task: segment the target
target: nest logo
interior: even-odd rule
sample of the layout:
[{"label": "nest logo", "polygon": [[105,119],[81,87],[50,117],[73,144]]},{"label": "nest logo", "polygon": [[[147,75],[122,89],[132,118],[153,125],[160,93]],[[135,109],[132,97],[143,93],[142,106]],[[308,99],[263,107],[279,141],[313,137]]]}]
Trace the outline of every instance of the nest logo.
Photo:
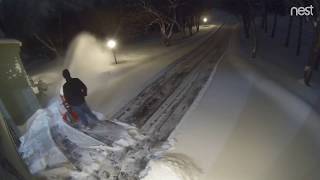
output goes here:
[{"label": "nest logo", "polygon": [[314,11],[314,9],[313,5],[309,5],[311,6],[303,7],[292,7],[290,11],[290,15],[293,16],[313,16],[314,14],[313,9]]}]

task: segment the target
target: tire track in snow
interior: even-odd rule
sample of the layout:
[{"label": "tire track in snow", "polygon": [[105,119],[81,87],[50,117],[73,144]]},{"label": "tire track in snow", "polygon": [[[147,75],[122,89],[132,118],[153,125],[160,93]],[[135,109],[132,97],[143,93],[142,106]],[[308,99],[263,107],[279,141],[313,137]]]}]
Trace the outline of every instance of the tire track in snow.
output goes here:
[{"label": "tire track in snow", "polygon": [[[196,70],[194,74],[190,74],[191,78],[185,80],[189,83],[187,85],[181,84],[182,88],[187,90],[183,94],[179,94],[180,97],[175,100],[171,98],[174,105],[173,107],[167,107],[167,109],[164,113],[166,117],[165,120],[159,121],[161,126],[150,127],[149,133],[155,133],[156,137],[161,140],[166,140],[167,138],[180,122],[184,115],[189,109],[197,97],[200,92],[208,81],[212,72],[218,63],[218,61],[224,53],[227,47],[225,43],[222,46],[216,49],[216,51],[209,53],[206,59],[205,58]],[[221,36],[221,39],[227,39],[226,34],[225,36]]]},{"label": "tire track in snow", "polygon": [[113,117],[112,119],[117,119],[123,122],[132,123],[136,124],[140,129],[143,125],[161,105],[166,99],[169,95],[173,93],[189,72],[195,67],[198,62],[194,60],[199,56],[203,56],[203,55],[206,50],[205,48],[207,44],[213,37],[215,33],[209,37],[209,39],[186,55],[180,58],[170,65],[164,70],[162,71],[162,75],[158,77],[155,81],[148,86],[137,96],[132,100],[117,113]]},{"label": "tire track in snow", "polygon": [[157,79],[142,91],[137,97],[132,100],[113,117],[121,121],[134,124],[146,134],[152,135],[158,139],[165,140],[179,123],[184,114],[189,108],[206,82],[207,82],[218,60],[223,54],[226,48],[227,48],[228,30],[224,31],[223,25],[221,25],[205,42],[186,55],[182,57],[165,69],[164,74]]},{"label": "tire track in snow", "polygon": [[[152,83],[118,113],[119,117],[118,119],[125,122],[130,122],[136,124],[146,134],[148,134],[155,138],[148,143],[148,147],[153,147],[155,143],[160,142],[155,140],[164,140],[168,137],[178,124],[187,110],[188,110],[201,90],[208,80],[219,58],[225,50],[226,46],[222,41],[228,38],[228,33],[221,30],[222,25],[206,41],[187,55],[179,59],[164,70],[162,75],[156,81]],[[92,164],[95,162],[85,162],[81,159],[86,156],[90,157],[90,154],[96,154],[95,150],[91,150],[83,149],[71,142],[58,131],[54,128],[50,130],[56,142],[76,170],[82,171],[86,168],[87,164]],[[108,124],[103,123],[98,125],[102,132],[83,132],[86,134],[102,142],[108,146],[117,139],[118,135],[114,134],[110,134],[112,127]],[[105,159],[115,167],[121,164],[124,159],[117,159],[123,155],[111,155]],[[145,148],[136,147],[128,153],[128,157],[137,157],[137,153]],[[148,154],[150,150],[147,148],[145,153],[140,154],[141,158],[137,158],[134,162],[137,164],[142,164],[146,162],[141,156]],[[98,177],[100,172],[96,171],[93,176]],[[109,127],[110,131],[103,131],[106,126]],[[118,176],[120,172],[115,172]],[[118,164],[114,163],[119,160]],[[123,169],[119,167],[119,170]]]}]

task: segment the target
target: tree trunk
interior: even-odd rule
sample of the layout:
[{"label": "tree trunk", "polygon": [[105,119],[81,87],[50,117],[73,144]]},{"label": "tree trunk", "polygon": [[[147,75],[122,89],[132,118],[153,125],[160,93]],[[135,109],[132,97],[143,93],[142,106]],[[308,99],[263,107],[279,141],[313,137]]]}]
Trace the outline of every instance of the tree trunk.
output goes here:
[{"label": "tree trunk", "polygon": [[304,72],[304,81],[307,86],[310,86],[310,82],[312,77],[313,70],[317,68],[318,67],[316,67],[319,62],[319,58],[320,44],[320,28],[319,24],[316,28],[315,36],[312,49],[310,57],[305,67]]},{"label": "tree trunk", "polygon": [[170,46],[170,40],[165,36],[163,36],[162,39],[163,44],[167,47]]},{"label": "tree trunk", "polygon": [[271,37],[274,38],[276,33],[276,29],[277,25],[278,17],[277,13],[275,11],[274,18],[273,25]]},{"label": "tree trunk", "polygon": [[245,36],[247,39],[250,37],[250,19],[249,21],[246,14],[242,14],[243,24],[244,28]]},{"label": "tree trunk", "polygon": [[314,68],[317,72],[319,70],[320,56],[318,53],[316,60],[315,59],[315,64]]},{"label": "tree trunk", "polygon": [[[196,21],[196,16],[193,16],[192,18],[193,26],[195,26],[195,29],[197,27],[196,24],[197,24]],[[197,31],[196,30],[196,32],[197,32]]]},{"label": "tree trunk", "polygon": [[252,18],[252,31],[253,37],[252,35],[253,39],[253,45],[252,54],[252,58],[256,58],[257,52],[257,45],[258,47],[257,38],[257,32],[255,20],[256,19]]},{"label": "tree trunk", "polygon": [[0,19],[0,32],[2,32],[5,37],[5,27],[2,21]]},{"label": "tree trunk", "polygon": [[188,24],[189,36],[192,36],[193,34],[193,30],[192,32],[193,28],[192,21],[192,17],[188,17],[188,22],[187,20]]},{"label": "tree trunk", "polygon": [[305,66],[304,73],[304,82],[306,86],[311,86],[310,82],[312,77],[313,72],[311,68],[309,67],[311,66]]},{"label": "tree trunk", "polygon": [[264,7],[263,8],[262,19],[261,24],[261,28],[265,30],[266,32],[267,28],[267,20],[268,14],[267,9],[268,11],[267,7],[267,3],[265,0],[263,4]]},{"label": "tree trunk", "polygon": [[268,31],[268,12],[267,5],[265,2],[265,5],[263,15],[263,27],[265,32],[267,33]]},{"label": "tree trunk", "polygon": [[198,33],[200,30],[200,17],[198,16],[196,16],[196,29]]},{"label": "tree trunk", "polygon": [[289,21],[287,33],[285,44],[286,47],[289,47],[291,35],[292,29],[293,20],[293,16],[290,16],[289,19]]},{"label": "tree trunk", "polygon": [[311,51],[312,55],[309,63],[313,70],[319,69],[318,68],[320,57],[320,25],[318,25],[316,29],[315,36],[314,44],[312,52]]},{"label": "tree trunk", "polygon": [[266,34],[268,31],[268,15],[266,12],[265,19],[265,24],[264,29]]},{"label": "tree trunk", "polygon": [[302,38],[303,26],[303,17],[300,17],[299,20],[299,29],[298,40],[297,44],[296,55],[299,56],[301,51],[301,42]]},{"label": "tree trunk", "polygon": [[187,19],[183,18],[182,23],[182,28],[184,36],[187,36],[186,28],[187,24],[186,20]]},{"label": "tree trunk", "polygon": [[0,30],[5,36],[6,32],[5,21],[5,16],[6,18],[4,9],[5,7],[5,3],[8,3],[6,2],[0,2]]},{"label": "tree trunk", "polygon": [[162,40],[165,45],[166,46],[170,46],[170,40],[173,34],[173,29],[175,25],[174,23],[169,24],[163,23],[161,26],[161,28]]},{"label": "tree trunk", "polygon": [[261,17],[261,29],[264,29],[265,24],[264,13]]}]

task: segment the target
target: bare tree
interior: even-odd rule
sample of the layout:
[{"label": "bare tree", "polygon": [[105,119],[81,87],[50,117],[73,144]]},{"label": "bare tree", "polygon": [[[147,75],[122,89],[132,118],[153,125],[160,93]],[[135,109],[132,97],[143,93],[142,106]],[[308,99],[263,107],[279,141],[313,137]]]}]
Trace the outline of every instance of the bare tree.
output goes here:
[{"label": "bare tree", "polygon": [[304,18],[303,17],[299,17],[299,28],[298,35],[297,44],[296,55],[299,56],[301,51],[302,36],[303,34],[303,22]]},{"label": "bare tree", "polygon": [[[193,33],[201,31],[200,30],[200,19],[203,8],[202,0],[183,0],[183,1],[179,7],[179,20],[180,18],[179,24],[181,25],[181,29],[184,34],[187,35],[187,33],[186,29],[187,29],[190,37],[191,35],[192,37]],[[194,26],[196,30],[194,32],[193,30]]]},{"label": "bare tree", "polygon": [[194,23],[196,27],[196,31],[199,32],[200,30],[200,15],[199,14],[195,14],[194,19]]},{"label": "bare tree", "polygon": [[250,26],[251,24],[250,15],[248,11],[244,11],[241,16],[242,16],[243,25],[246,38],[249,38],[250,36]]},{"label": "bare tree", "polygon": [[310,86],[310,82],[312,77],[313,71],[314,70],[316,70],[319,63],[320,44],[320,27],[317,23],[314,28],[315,29],[313,45],[310,54],[310,58],[309,58],[304,70],[304,80],[306,85],[309,86]]},{"label": "bare tree", "polygon": [[293,16],[291,16],[289,17],[288,26],[286,38],[285,45],[287,47],[289,47],[291,35],[292,29],[293,19],[294,21]]},{"label": "bare tree", "polygon": [[271,37],[274,38],[276,33],[277,24],[278,18],[278,13],[276,12],[274,12],[273,26],[272,29]]},{"label": "bare tree", "polygon": [[[310,86],[311,79],[313,74],[313,71],[316,70],[318,65],[319,65],[320,47],[320,13],[317,13],[311,18],[310,19],[312,23],[312,26],[314,30],[314,39],[310,54],[310,57],[307,62],[304,69],[304,81],[307,86]],[[318,1],[316,0],[311,0],[311,2],[315,8],[315,12],[320,12],[320,5]],[[308,2],[302,0],[298,2],[303,5]]]},{"label": "bare tree", "polygon": [[186,23],[187,21],[187,27],[189,32],[189,36],[192,36],[193,34],[193,24],[194,26],[193,22],[194,24],[193,17],[191,15],[186,18],[187,19]]},{"label": "bare tree", "polygon": [[[311,4],[314,6],[314,15],[311,17],[299,17],[297,40],[296,54],[299,55],[301,51],[304,27],[304,23],[311,22],[313,27],[314,35],[312,46],[309,57],[304,69],[304,81],[307,86],[310,86],[310,82],[314,73],[314,70],[319,70],[320,60],[320,0],[283,0],[279,1],[275,0],[247,0],[239,2],[240,1],[231,0],[230,2],[235,5],[231,10],[241,17],[243,24],[245,36],[252,41],[253,46],[251,51],[252,57],[256,57],[258,43],[256,26],[255,23],[255,18],[256,14],[251,5],[257,4],[260,8],[254,8],[262,12],[261,15],[261,27],[266,33],[268,30],[268,13],[273,12],[275,13],[272,27],[271,36],[274,37],[276,33],[276,29],[278,22],[278,16],[285,10],[289,10],[293,6],[300,6],[305,7]],[[285,46],[288,47],[290,43],[290,41],[292,34],[293,23],[295,19],[292,15],[288,19],[287,33],[285,39]]]},{"label": "bare tree", "polygon": [[5,26],[4,23],[4,16],[3,11],[4,13],[3,7],[4,9],[3,4],[3,2],[0,0],[0,37],[2,32],[3,33],[2,36],[4,33]]},{"label": "bare tree", "polygon": [[268,11],[269,5],[267,0],[263,0],[263,10],[262,23],[262,27],[263,27],[265,32],[267,33],[268,31]]},{"label": "bare tree", "polygon": [[57,45],[49,38],[45,38],[48,40],[45,40],[39,37],[39,35],[35,34],[34,33],[34,37],[44,46],[54,53],[55,53],[56,57],[60,57],[61,56],[61,52],[60,54],[58,47],[57,49]]},{"label": "bare tree", "polygon": [[245,3],[241,3],[241,1],[238,5],[241,10],[240,10],[242,18],[244,30],[246,38],[250,38],[252,42],[252,47],[251,54],[252,58],[255,58],[257,54],[258,45],[258,41],[256,23],[256,12],[254,6],[255,2],[251,0],[246,0]]},{"label": "bare tree", "polygon": [[149,25],[157,24],[159,26],[163,41],[166,46],[170,46],[170,40],[172,37],[174,33],[174,27],[177,27],[180,31],[181,27],[177,20],[177,8],[183,3],[178,0],[167,0],[167,2],[160,5],[155,2],[156,1],[148,0],[140,0],[140,6],[153,17],[153,20]]}]

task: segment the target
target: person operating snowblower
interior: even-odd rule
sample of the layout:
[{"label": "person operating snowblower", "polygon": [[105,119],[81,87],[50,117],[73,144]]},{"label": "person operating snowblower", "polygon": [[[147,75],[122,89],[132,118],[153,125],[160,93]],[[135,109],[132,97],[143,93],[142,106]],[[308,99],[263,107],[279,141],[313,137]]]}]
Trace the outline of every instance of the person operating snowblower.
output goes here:
[{"label": "person operating snowblower", "polygon": [[99,121],[97,117],[91,110],[87,104],[85,100],[85,98],[87,95],[87,88],[86,86],[80,79],[76,78],[72,78],[68,69],[64,69],[62,73],[63,77],[65,78],[66,82],[63,86],[63,99],[64,105],[71,116],[71,118],[75,119],[79,119],[81,124],[82,128],[90,128],[94,125],[93,124]]}]

